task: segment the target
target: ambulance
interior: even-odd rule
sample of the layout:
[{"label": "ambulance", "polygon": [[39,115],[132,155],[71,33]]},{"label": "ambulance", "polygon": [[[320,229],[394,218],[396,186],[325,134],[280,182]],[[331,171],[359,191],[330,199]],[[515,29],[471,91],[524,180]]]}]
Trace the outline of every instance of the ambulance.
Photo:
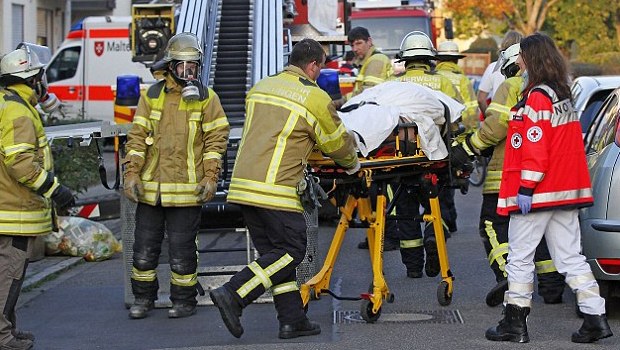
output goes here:
[{"label": "ambulance", "polygon": [[114,99],[117,77],[123,75],[136,75],[144,85],[154,83],[155,79],[144,64],[132,61],[132,54],[129,39],[129,28],[132,18],[128,16],[97,17],[88,17],[73,27],[49,63],[47,70],[47,78],[49,86],[49,91],[54,93],[62,102],[61,112],[63,117],[73,119],[114,121],[118,122],[120,118],[131,122],[132,115],[117,115],[115,119]]}]

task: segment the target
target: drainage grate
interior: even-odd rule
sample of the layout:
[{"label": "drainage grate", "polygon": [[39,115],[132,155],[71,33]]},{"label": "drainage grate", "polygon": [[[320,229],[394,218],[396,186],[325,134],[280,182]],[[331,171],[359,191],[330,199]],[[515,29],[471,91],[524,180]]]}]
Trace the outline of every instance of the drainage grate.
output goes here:
[{"label": "drainage grate", "polygon": [[[398,311],[382,312],[377,322],[378,323],[420,323],[443,324],[447,324],[464,323],[460,313],[458,310],[425,310],[423,311]],[[333,311],[333,324],[367,323],[361,316],[360,311],[347,310]]]}]

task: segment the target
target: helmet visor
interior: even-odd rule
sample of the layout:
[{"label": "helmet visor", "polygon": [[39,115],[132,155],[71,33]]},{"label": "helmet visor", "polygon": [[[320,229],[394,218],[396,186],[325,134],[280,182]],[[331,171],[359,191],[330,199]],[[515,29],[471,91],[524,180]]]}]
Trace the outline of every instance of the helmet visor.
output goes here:
[{"label": "helmet visor", "polygon": [[173,67],[173,71],[176,76],[180,79],[188,81],[194,81],[199,79],[199,63],[195,61],[180,61],[175,63]]},{"label": "helmet visor", "polygon": [[51,59],[51,50],[47,47],[29,43],[22,42],[18,45],[16,49],[25,48],[28,58],[28,60],[33,68],[39,68],[49,63]]}]

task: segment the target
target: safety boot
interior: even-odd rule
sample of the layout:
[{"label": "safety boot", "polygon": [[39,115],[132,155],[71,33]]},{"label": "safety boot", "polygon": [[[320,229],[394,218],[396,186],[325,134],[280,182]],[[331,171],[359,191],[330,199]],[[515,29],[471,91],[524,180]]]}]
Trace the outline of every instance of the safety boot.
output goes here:
[{"label": "safety boot", "polygon": [[321,329],[319,324],[311,321],[306,318],[299,322],[292,324],[281,324],[278,337],[281,339],[287,339],[296,338],[300,336],[304,336],[317,335],[321,333]]},{"label": "safety boot", "polygon": [[508,289],[508,280],[501,280],[487,293],[485,301],[488,306],[493,307],[499,305],[503,302],[505,293]]},{"label": "safety boot", "polygon": [[425,272],[428,277],[434,277],[438,275],[440,271],[440,267],[437,246],[435,237],[430,237],[424,240],[424,247],[426,255],[425,268]]},{"label": "safety boot", "polygon": [[244,331],[240,321],[240,318],[242,314],[242,308],[231,293],[223,286],[213,290],[209,293],[210,297],[214,304],[219,309],[222,319],[230,333],[237,338],[240,338]]},{"label": "safety boot", "polygon": [[582,325],[579,330],[573,333],[571,338],[572,342],[579,343],[591,343],[600,339],[611,337],[613,334],[610,328],[605,314],[599,315],[591,315],[583,313],[584,320]]},{"label": "safety boot", "polygon": [[168,317],[171,318],[181,318],[188,317],[195,314],[197,310],[195,305],[187,304],[183,304],[177,303],[179,304],[173,304],[172,308],[168,310]]},{"label": "safety boot", "polygon": [[20,339],[13,337],[8,343],[0,345],[0,350],[27,350],[32,349],[32,348],[34,344],[32,340],[26,339]]},{"label": "safety boot", "polygon": [[150,300],[142,299],[136,299],[134,303],[131,307],[129,311],[129,317],[133,319],[141,319],[146,317],[148,312],[154,308],[154,301]]},{"label": "safety boot", "polygon": [[529,335],[528,335],[526,319],[530,311],[530,307],[521,307],[511,304],[507,304],[504,313],[504,318],[500,320],[498,325],[487,330],[485,336],[488,340],[497,341],[508,341],[512,342],[525,343],[529,342]]}]

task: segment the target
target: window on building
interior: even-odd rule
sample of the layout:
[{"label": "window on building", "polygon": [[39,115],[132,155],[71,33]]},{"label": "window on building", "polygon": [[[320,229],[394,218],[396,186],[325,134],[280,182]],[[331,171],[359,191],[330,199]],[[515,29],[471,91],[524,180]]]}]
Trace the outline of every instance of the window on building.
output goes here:
[{"label": "window on building", "polygon": [[53,30],[52,26],[53,20],[53,10],[37,8],[37,37],[36,42],[38,45],[47,46],[49,47],[53,41],[52,34],[53,36]]},{"label": "window on building", "polygon": [[24,5],[12,4],[11,11],[13,24],[12,27],[12,48],[15,48],[20,43],[24,41]]}]

